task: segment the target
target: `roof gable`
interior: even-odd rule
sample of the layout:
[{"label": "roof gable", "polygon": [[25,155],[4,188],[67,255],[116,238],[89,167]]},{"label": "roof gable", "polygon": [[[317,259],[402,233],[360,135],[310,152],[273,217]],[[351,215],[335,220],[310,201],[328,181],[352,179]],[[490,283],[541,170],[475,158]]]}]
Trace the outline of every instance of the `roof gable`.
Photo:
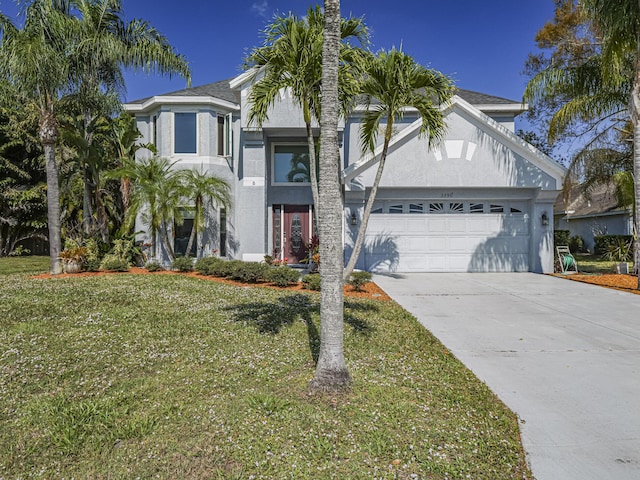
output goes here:
[{"label": "roof gable", "polygon": [[[504,186],[539,186],[545,189],[558,190],[565,172],[565,168],[520,138],[511,131],[456,95],[442,113],[450,117],[459,117],[455,132],[448,132],[444,145],[437,149],[433,149],[426,154],[433,168],[427,173],[425,161],[420,159],[414,167],[412,178],[405,178],[406,183],[416,182],[428,185],[441,172],[449,171],[455,166],[446,167],[447,162],[442,162],[441,148],[450,147],[464,149],[463,157],[470,162],[473,156],[484,158],[484,162],[491,162],[486,166],[501,164],[494,168],[499,168],[504,179]],[[426,147],[426,139],[421,145],[414,141],[420,131],[421,121],[418,119],[397,132],[391,140],[389,159],[393,163],[394,150],[398,150],[399,163],[398,168],[407,169],[399,165],[411,158],[424,158]],[[343,172],[342,177],[346,183],[369,170],[372,166],[378,163],[382,150],[382,144],[372,154],[368,153],[349,165]],[[475,177],[473,172],[475,168],[481,168],[476,163],[463,163],[456,172],[456,179],[448,178],[457,184],[471,186],[484,186],[482,177],[488,172],[481,170]],[[487,187],[493,184],[487,175],[485,182]],[[460,122],[466,126],[463,131],[459,131],[461,126]]]}]

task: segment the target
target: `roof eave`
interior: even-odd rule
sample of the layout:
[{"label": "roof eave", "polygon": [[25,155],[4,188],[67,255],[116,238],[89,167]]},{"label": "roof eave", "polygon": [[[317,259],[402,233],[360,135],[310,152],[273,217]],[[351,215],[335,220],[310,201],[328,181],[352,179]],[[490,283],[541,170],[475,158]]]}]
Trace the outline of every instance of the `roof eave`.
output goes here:
[{"label": "roof eave", "polygon": [[128,103],[123,105],[124,110],[133,113],[141,113],[149,111],[160,105],[190,105],[194,104],[218,107],[234,111],[240,111],[240,106],[238,104],[210,96],[153,96],[141,103]]}]

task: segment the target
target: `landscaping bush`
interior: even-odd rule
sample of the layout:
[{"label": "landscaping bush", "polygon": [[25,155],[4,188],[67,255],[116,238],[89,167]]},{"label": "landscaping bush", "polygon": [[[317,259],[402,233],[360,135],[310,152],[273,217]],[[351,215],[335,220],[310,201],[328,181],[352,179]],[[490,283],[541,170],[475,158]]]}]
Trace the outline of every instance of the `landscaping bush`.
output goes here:
[{"label": "landscaping bush", "polygon": [[220,262],[213,262],[209,264],[209,275],[220,277],[231,277],[234,271],[237,266],[243,263],[242,261],[238,260],[222,260],[221,258]]},{"label": "landscaping bush", "polygon": [[145,268],[150,272],[164,271],[164,267],[159,263],[155,261],[149,261],[145,266]]},{"label": "landscaping bush", "polygon": [[192,258],[188,257],[177,257],[172,264],[172,269],[181,272],[191,272],[194,270],[194,266]]},{"label": "landscaping bush", "polygon": [[265,280],[273,283],[280,287],[285,287],[290,284],[298,282],[299,278],[299,273],[298,271],[287,266],[279,266],[277,267],[269,268],[265,274]]},{"label": "landscaping bush", "polygon": [[129,265],[127,261],[114,254],[105,255],[100,264],[99,271],[125,272],[129,270]]},{"label": "landscaping bush", "polygon": [[194,267],[195,271],[196,271],[202,275],[206,275],[208,276],[215,275],[218,266],[225,261],[218,257],[205,257],[197,260]]},{"label": "landscaping bush", "polygon": [[572,253],[584,253],[585,249],[584,248],[584,241],[582,237],[577,235],[571,237],[568,244],[569,248]]},{"label": "landscaping bush", "polygon": [[610,246],[614,248],[618,247],[623,243],[632,243],[634,238],[630,235],[603,235],[599,236],[594,236],[594,251],[596,254],[603,255],[607,254],[610,250]]},{"label": "landscaping bush", "polygon": [[611,242],[608,246],[607,252],[604,254],[604,258],[611,261],[620,262],[630,262],[633,258],[633,244],[631,240],[627,241],[624,237],[626,236],[618,236],[615,241]]},{"label": "landscaping bush", "polygon": [[372,275],[370,272],[362,271],[358,271],[352,273],[348,282],[354,290],[358,292],[362,291],[362,287],[367,283],[371,282]]},{"label": "landscaping bush", "polygon": [[242,282],[249,283],[255,283],[265,278],[269,266],[263,263],[255,262],[249,262],[235,261],[239,263],[234,263],[233,270],[229,278]]},{"label": "landscaping bush", "polygon": [[555,247],[560,246],[568,246],[570,242],[570,231],[568,230],[555,230],[554,233],[554,245]]},{"label": "landscaping bush", "polygon": [[302,278],[303,288],[310,290],[319,291],[321,290],[320,274],[316,273],[306,275]]}]

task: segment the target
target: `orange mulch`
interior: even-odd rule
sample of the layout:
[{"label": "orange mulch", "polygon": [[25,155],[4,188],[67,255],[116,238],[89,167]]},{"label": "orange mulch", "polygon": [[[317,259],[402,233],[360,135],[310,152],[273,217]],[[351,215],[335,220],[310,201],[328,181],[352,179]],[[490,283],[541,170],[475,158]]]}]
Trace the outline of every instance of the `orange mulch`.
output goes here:
[{"label": "orange mulch", "polygon": [[[33,276],[30,278],[42,279],[63,278],[84,277],[108,275],[133,274],[162,275],[185,275],[195,277],[204,280],[244,287],[253,287],[268,288],[291,291],[297,291],[304,290],[301,283],[295,284],[285,288],[268,283],[249,284],[222,278],[201,275],[196,272],[186,273],[181,273],[167,270],[155,272],[150,272],[143,268],[133,267],[127,272],[85,272],[74,274],[61,274],[53,276],[48,273]],[[381,300],[391,300],[389,296],[378,286],[374,282],[370,282],[363,286],[361,292],[354,291],[350,285],[344,285],[344,293],[345,297],[351,297]],[[305,290],[307,292],[313,292],[309,290]]]},{"label": "orange mulch", "polygon": [[609,288],[625,291],[636,294],[640,294],[640,290],[638,290],[638,277],[634,275],[622,274],[582,274],[576,273],[574,274],[555,274],[555,276],[581,282],[593,284]]}]

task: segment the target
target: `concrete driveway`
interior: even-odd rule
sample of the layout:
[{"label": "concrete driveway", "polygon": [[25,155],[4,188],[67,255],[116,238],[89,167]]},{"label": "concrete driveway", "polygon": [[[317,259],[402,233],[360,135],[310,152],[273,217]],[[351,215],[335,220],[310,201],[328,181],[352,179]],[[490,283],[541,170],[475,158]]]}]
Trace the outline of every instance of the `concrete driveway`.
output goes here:
[{"label": "concrete driveway", "polygon": [[373,280],[437,337],[520,417],[522,441],[536,480],[640,480],[640,296],[548,276],[527,273],[499,274],[435,274],[400,274],[395,277],[376,275]]}]

